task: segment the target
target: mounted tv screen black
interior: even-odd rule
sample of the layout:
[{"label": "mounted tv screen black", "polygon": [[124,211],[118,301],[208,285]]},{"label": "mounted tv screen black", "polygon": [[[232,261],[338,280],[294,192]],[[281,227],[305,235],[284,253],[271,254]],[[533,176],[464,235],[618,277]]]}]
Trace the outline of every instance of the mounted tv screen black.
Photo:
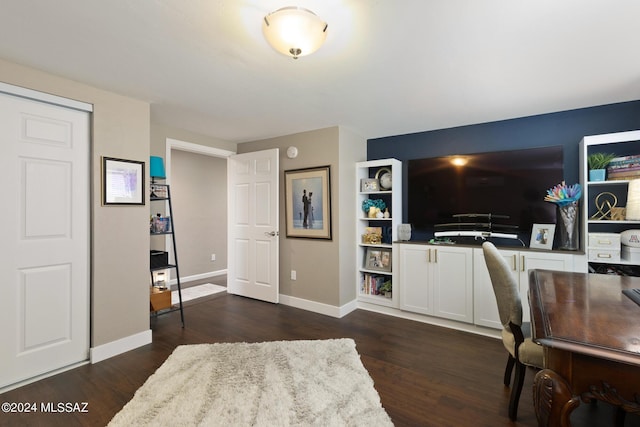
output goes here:
[{"label": "mounted tv screen black", "polygon": [[[408,160],[408,220],[417,232],[432,232],[437,224],[453,223],[459,220],[452,217],[458,214],[488,214],[509,216],[509,219],[494,219],[493,223],[507,226],[502,231],[515,230],[523,240],[528,241],[534,223],[556,223],[555,204],[543,201],[546,190],[563,181],[563,155],[562,146],[547,147],[482,153],[443,157]],[[456,156],[466,164],[457,166],[451,162]]]}]

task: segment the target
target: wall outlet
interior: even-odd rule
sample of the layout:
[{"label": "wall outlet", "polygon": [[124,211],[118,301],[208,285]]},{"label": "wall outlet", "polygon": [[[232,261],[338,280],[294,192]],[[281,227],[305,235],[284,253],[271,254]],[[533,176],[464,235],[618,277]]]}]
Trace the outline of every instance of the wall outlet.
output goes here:
[{"label": "wall outlet", "polygon": [[296,275],[297,277],[296,271],[297,270],[291,270],[291,280],[297,280]]},{"label": "wall outlet", "polygon": [[211,254],[211,261],[216,261],[216,254]]}]

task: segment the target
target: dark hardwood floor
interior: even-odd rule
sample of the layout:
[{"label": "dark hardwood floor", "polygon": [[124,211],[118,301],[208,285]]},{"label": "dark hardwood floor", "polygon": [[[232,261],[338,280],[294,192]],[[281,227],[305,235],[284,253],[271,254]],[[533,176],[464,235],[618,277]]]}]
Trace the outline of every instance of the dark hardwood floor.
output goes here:
[{"label": "dark hardwood floor", "polygon": [[[0,395],[0,402],[40,403],[45,402],[88,402],[87,413],[56,413],[0,414],[0,425],[83,426],[104,426],[132,397],[134,393],[178,345],[194,343],[318,339],[349,337],[354,339],[364,365],[373,379],[384,406],[396,426],[536,426],[532,403],[531,387],[534,371],[528,371],[520,404],[518,421],[512,424],[507,415],[509,391],[501,382],[507,354],[498,340],[359,310],[339,319],[329,317],[282,305],[274,305],[224,293],[185,303],[185,329],[180,328],[179,313],[175,312],[151,320],[154,343],[93,365],[86,365]],[[608,426],[610,418],[606,405],[582,405],[574,419],[575,426]],[[637,418],[627,417],[627,425],[636,425]]]}]

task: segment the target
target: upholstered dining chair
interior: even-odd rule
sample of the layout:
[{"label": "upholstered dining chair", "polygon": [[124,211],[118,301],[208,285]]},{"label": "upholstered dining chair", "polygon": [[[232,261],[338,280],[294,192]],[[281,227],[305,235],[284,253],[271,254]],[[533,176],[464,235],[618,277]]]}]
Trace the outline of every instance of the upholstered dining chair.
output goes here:
[{"label": "upholstered dining chair", "polygon": [[523,311],[517,282],[506,261],[492,242],[484,242],[482,248],[497,303],[500,320],[503,326],[502,335],[502,342],[508,353],[508,358],[504,376],[504,386],[509,386],[511,382],[511,375],[515,365],[515,377],[511,392],[508,413],[511,420],[516,421],[519,400],[523,385],[527,366],[538,368],[543,368],[544,356],[542,347],[532,341],[530,333],[530,324],[522,321]]}]

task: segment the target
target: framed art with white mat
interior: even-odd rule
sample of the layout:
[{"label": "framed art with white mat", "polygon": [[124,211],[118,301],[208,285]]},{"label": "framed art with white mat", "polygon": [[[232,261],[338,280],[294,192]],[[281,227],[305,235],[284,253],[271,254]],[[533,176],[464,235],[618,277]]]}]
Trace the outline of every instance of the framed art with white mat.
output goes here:
[{"label": "framed art with white mat", "polygon": [[332,240],[330,195],[330,166],[308,168],[285,171],[285,200],[286,222],[286,238],[307,238]]},{"label": "framed art with white mat", "polygon": [[533,224],[530,242],[530,248],[550,250],[552,249],[556,224]]}]

